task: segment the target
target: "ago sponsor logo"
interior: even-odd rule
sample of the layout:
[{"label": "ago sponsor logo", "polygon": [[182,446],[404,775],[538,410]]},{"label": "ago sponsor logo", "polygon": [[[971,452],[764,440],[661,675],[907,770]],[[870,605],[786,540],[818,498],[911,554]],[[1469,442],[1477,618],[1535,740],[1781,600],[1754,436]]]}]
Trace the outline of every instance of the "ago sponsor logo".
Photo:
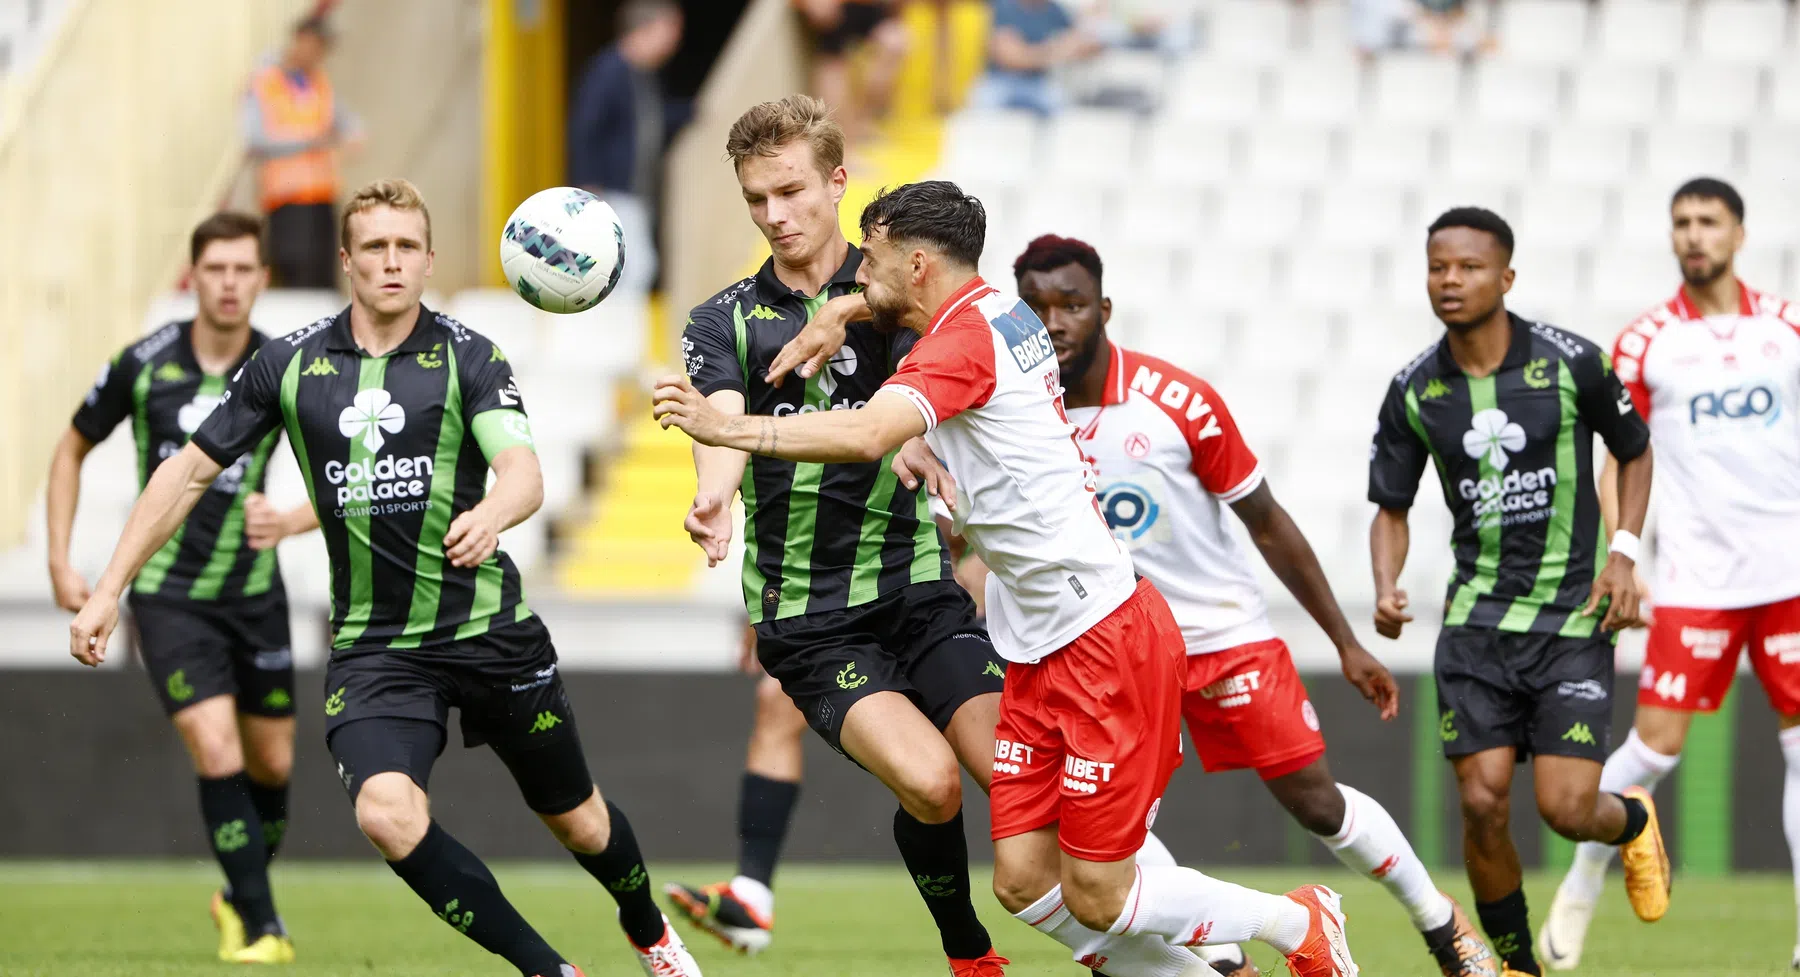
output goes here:
[{"label": "ago sponsor logo", "polygon": [[1251,670],[1223,678],[1202,688],[1199,693],[1203,699],[1214,702],[1220,708],[1235,708],[1250,704],[1254,692],[1260,690],[1260,670]]},{"label": "ago sponsor logo", "polygon": [[1759,422],[1765,427],[1775,425],[1782,418],[1782,406],[1774,391],[1765,385],[1760,384],[1753,386],[1735,386],[1719,391],[1705,391],[1689,398],[1690,425],[1699,432],[1719,430],[1734,422]]}]

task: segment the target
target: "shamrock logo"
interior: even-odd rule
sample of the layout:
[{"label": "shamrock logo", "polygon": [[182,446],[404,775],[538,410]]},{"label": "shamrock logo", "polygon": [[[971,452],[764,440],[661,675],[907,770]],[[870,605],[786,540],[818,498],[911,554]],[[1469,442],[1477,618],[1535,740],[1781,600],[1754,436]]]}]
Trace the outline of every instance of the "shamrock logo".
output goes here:
[{"label": "shamrock logo", "polygon": [[405,412],[402,406],[393,402],[390,394],[385,389],[375,388],[357,392],[351,405],[343,410],[339,418],[340,433],[347,438],[361,438],[365,447],[372,453],[379,451],[385,441],[383,433],[399,433],[405,426]]},{"label": "shamrock logo", "polygon": [[1523,428],[1516,423],[1510,422],[1505,412],[1497,408],[1490,408],[1474,413],[1470,430],[1462,436],[1464,451],[1472,458],[1483,459],[1496,470],[1505,469],[1510,459],[1509,451],[1515,453],[1523,450],[1528,442]]}]

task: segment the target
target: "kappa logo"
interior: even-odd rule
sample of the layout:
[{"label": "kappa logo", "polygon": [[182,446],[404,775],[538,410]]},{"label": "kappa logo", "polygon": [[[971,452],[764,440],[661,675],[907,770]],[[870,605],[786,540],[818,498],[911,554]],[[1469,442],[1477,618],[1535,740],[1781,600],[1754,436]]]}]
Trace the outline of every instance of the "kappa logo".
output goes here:
[{"label": "kappa logo", "polygon": [[168,383],[180,383],[187,379],[187,372],[177,363],[171,361],[165,363],[155,371],[153,375],[156,380]]},{"label": "kappa logo", "polygon": [[1469,457],[1484,461],[1496,470],[1505,470],[1511,458],[1510,454],[1525,450],[1527,440],[1524,430],[1520,425],[1511,421],[1502,409],[1489,408],[1472,415],[1471,429],[1462,436],[1463,449]]},{"label": "kappa logo", "polygon": [[757,304],[745,317],[749,319],[767,320],[785,320],[785,316],[765,305]]},{"label": "kappa logo", "polygon": [[1419,396],[1419,400],[1432,400],[1449,395],[1451,391],[1449,387],[1442,379],[1432,378],[1427,383],[1423,391]]},{"label": "kappa logo", "polygon": [[1576,722],[1565,732],[1561,738],[1563,740],[1585,745],[1596,745],[1596,740],[1588,724],[1581,722]]},{"label": "kappa logo", "polygon": [[340,372],[323,356],[315,356],[312,362],[300,372],[300,376],[336,376]]},{"label": "kappa logo", "polygon": [[355,439],[360,437],[365,448],[372,453],[379,451],[386,440],[382,432],[397,434],[405,427],[405,412],[403,406],[393,402],[391,395],[385,389],[374,388],[357,392],[351,405],[342,411],[339,418],[339,432],[347,438]]}]

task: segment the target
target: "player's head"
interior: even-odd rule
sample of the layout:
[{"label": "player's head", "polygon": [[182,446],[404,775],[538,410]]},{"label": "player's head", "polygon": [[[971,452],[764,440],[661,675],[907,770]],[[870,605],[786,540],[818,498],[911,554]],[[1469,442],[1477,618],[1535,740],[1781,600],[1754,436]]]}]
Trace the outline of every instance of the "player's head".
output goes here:
[{"label": "player's head", "polygon": [[1515,239],[1509,224],[1492,211],[1476,207],[1457,207],[1443,213],[1429,226],[1427,239],[1428,293],[1435,315],[1451,330],[1467,329],[1482,323],[1503,307],[1503,298],[1515,278],[1510,263]]},{"label": "player's head", "polygon": [[837,210],[847,187],[847,172],[844,166],[844,133],[821,100],[802,94],[753,106],[732,125],[727,141],[727,154],[733,164],[752,219],[767,240],[778,263],[791,266],[803,264],[842,239]]},{"label": "player's head", "polygon": [[1045,234],[1032,241],[1016,260],[1013,267],[1018,294],[1046,325],[1058,358],[1061,373],[1068,385],[1078,382],[1092,366],[1105,337],[1105,328],[1110,319],[1112,304],[1103,293],[1103,264],[1096,250],[1085,241]]},{"label": "player's head", "polygon": [[935,304],[926,307],[926,298],[948,279],[965,279],[975,273],[985,243],[986,213],[982,203],[949,181],[925,181],[882,190],[863,210],[860,220],[864,257],[857,276],[878,328],[911,328],[922,333],[937,310]]},{"label": "player's head", "polygon": [[300,71],[314,70],[322,66],[333,39],[333,34],[327,20],[321,15],[310,15],[295,23],[284,59],[288,68]]},{"label": "player's head", "polygon": [[258,217],[247,213],[224,211],[208,217],[195,227],[190,238],[191,276],[199,308],[199,318],[215,327],[227,329],[247,327],[252,307],[268,280],[262,247],[263,221]]},{"label": "player's head", "polygon": [[1724,276],[1733,274],[1734,259],[1744,240],[1744,203],[1738,192],[1729,184],[1719,179],[1703,177],[1688,181],[1677,189],[1671,199],[1671,242],[1686,284],[1697,288],[1707,286]]},{"label": "player's head", "polygon": [[379,180],[359,189],[345,206],[341,224],[341,263],[351,286],[353,301],[368,311],[385,316],[397,315],[417,306],[433,264],[430,215],[417,187],[403,179]]}]

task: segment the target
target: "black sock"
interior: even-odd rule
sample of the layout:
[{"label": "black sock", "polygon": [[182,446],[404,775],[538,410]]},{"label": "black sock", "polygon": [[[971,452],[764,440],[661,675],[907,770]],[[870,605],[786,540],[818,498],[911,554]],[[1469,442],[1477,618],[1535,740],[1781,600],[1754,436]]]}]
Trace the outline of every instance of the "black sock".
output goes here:
[{"label": "black sock", "polygon": [[894,818],[895,841],[910,875],[939,929],[944,952],[949,957],[963,959],[980,958],[992,948],[992,940],[977,916],[971,901],[967,845],[961,811],[947,823],[927,825],[900,808]]},{"label": "black sock", "polygon": [[272,861],[281,845],[287,824],[289,786],[286,782],[276,786],[265,786],[250,778],[248,782],[250,794],[262,823],[264,842],[268,860]]},{"label": "black sock", "polygon": [[1421,933],[1429,951],[1445,971],[1452,973],[1459,971],[1461,963],[1454,940],[1456,923],[1453,918],[1441,926]]},{"label": "black sock", "polygon": [[664,918],[654,899],[649,877],[636,839],[629,822],[618,807],[608,800],[606,805],[610,821],[610,836],[605,850],[599,854],[572,853],[574,859],[611,894],[619,908],[619,922],[629,939],[640,948],[651,946],[663,938],[665,926]]},{"label": "black sock", "polygon": [[388,863],[391,869],[418,894],[435,914],[488,951],[501,956],[524,974],[560,977],[563,960],[507,900],[488,867],[433,820],[424,838],[407,857]]},{"label": "black sock", "polygon": [[1626,813],[1626,824],[1621,835],[1609,844],[1620,846],[1628,843],[1640,836],[1647,826],[1649,818],[1648,808],[1639,800],[1619,794],[1614,794],[1624,805]]},{"label": "black sock", "polygon": [[797,783],[777,780],[746,771],[740,789],[738,824],[740,848],[737,874],[770,886],[801,786]]},{"label": "black sock", "polygon": [[243,919],[247,934],[251,940],[276,929],[276,916],[267,875],[267,857],[260,820],[251,797],[248,776],[241,771],[226,778],[198,778],[200,805],[210,845],[225,876],[231,903]]},{"label": "black sock", "polygon": [[1542,971],[1533,954],[1531,933],[1525,896],[1521,888],[1493,902],[1477,902],[1476,907],[1479,918],[1492,943],[1493,950],[1510,969],[1541,977]]}]

